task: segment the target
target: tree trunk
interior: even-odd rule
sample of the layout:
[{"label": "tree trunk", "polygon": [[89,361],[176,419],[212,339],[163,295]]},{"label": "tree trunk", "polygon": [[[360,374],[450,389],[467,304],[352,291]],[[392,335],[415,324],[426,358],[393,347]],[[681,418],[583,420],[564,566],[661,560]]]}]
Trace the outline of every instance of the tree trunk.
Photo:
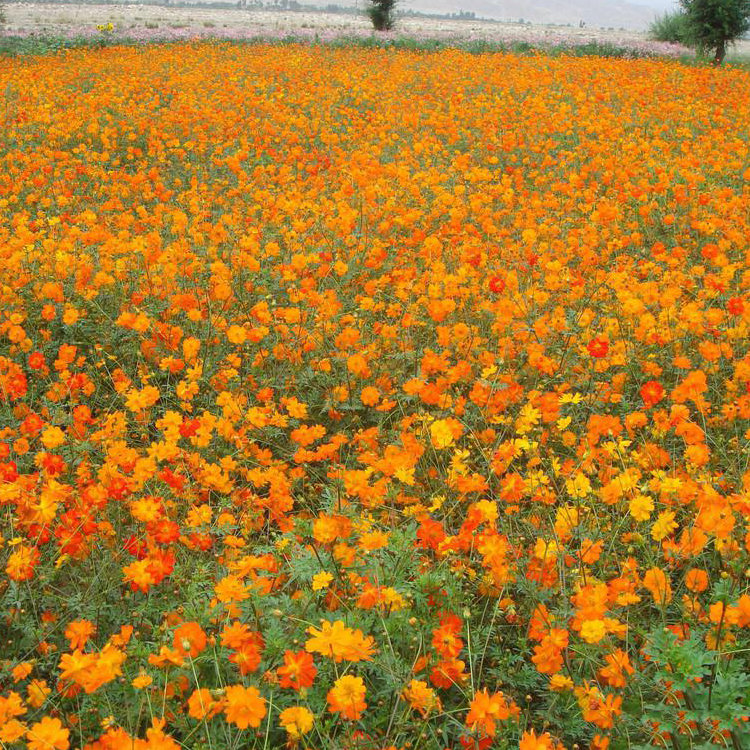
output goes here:
[{"label": "tree trunk", "polygon": [[716,50],[714,61],[714,65],[721,65],[726,55],[726,42],[722,39],[718,44]]}]

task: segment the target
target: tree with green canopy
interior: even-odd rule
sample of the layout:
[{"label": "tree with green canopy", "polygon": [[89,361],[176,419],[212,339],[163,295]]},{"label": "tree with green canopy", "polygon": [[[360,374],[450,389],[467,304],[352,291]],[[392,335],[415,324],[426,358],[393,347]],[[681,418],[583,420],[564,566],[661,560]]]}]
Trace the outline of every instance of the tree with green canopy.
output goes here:
[{"label": "tree with green canopy", "polygon": [[728,45],[744,35],[750,28],[750,0],[679,0],[684,11],[687,41],[703,53],[713,53],[715,64],[721,64],[725,58]]}]

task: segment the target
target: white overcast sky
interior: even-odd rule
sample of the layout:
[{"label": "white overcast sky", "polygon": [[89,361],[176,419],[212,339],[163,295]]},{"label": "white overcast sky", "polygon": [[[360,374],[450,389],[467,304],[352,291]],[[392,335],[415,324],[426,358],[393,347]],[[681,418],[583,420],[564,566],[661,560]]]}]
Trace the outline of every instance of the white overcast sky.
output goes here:
[{"label": "white overcast sky", "polygon": [[677,0],[632,0],[634,3],[646,6],[660,10],[666,10],[677,6]]}]

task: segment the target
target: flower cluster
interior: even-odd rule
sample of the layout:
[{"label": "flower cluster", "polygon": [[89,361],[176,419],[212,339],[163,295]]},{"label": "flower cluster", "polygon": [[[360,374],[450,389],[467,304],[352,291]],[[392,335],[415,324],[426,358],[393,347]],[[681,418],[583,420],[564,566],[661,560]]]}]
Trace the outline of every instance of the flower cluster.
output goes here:
[{"label": "flower cluster", "polygon": [[743,70],[692,68],[669,62],[217,43],[97,49],[0,63],[0,119],[0,744],[7,748],[111,750],[246,747],[382,750],[407,747],[625,750],[631,747],[749,747],[746,663],[750,652],[750,271],[750,78]]}]

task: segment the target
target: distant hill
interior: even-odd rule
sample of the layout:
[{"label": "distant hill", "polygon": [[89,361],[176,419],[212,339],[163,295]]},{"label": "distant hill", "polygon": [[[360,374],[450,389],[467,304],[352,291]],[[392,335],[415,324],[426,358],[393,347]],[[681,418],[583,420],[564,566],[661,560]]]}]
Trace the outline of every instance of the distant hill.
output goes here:
[{"label": "distant hill", "polygon": [[537,24],[570,24],[576,27],[581,20],[591,27],[608,27],[646,30],[658,12],[653,7],[649,7],[625,0],[403,0],[402,8],[424,12],[446,14],[455,13],[459,11],[473,12],[479,17],[516,22],[522,19]]}]

